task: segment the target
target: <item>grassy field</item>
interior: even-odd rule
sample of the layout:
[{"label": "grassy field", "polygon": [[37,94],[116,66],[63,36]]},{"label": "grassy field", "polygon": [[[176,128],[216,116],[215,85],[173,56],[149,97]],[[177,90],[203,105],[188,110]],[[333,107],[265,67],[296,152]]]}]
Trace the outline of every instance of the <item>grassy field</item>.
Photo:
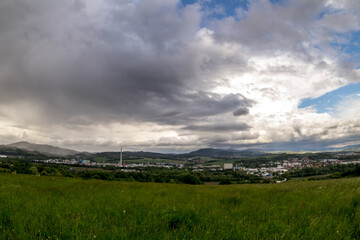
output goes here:
[{"label": "grassy field", "polygon": [[0,173],[0,239],[360,239],[360,178],[320,181],[304,181],[265,185],[197,186],[187,185],[144,183],[132,183],[50,177],[41,177]]}]

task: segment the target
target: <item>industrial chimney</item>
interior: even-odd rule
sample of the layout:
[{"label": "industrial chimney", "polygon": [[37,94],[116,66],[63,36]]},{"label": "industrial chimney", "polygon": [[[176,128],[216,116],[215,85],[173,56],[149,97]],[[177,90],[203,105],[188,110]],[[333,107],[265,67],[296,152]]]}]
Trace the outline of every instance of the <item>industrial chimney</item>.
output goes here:
[{"label": "industrial chimney", "polygon": [[123,165],[122,156],[122,146],[121,148],[120,155],[120,159],[119,166],[122,166]]}]

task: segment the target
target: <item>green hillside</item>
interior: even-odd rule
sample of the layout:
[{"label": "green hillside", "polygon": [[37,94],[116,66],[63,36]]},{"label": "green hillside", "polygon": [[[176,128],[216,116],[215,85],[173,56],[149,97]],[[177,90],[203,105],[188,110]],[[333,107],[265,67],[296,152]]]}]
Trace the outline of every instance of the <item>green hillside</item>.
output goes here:
[{"label": "green hillside", "polygon": [[132,183],[52,177],[8,174],[0,172],[0,239],[360,239],[360,178],[351,178],[335,180],[290,182],[282,184],[211,186],[198,186],[175,184],[143,183]]}]

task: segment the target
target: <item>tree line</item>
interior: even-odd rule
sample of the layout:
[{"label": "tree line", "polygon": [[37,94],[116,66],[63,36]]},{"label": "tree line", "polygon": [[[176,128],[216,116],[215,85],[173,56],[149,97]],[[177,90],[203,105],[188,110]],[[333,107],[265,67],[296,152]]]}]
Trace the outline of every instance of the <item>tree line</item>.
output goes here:
[{"label": "tree line", "polygon": [[235,171],[212,171],[194,172],[190,170],[172,168],[174,169],[156,168],[142,168],[127,172],[118,170],[88,169],[80,171],[71,167],[65,165],[51,164],[37,164],[24,161],[7,161],[0,164],[0,170],[3,169],[3,172],[8,172],[20,174],[29,174],[41,176],[75,177],[80,177],[86,179],[96,179],[114,181],[129,181],[146,182],[169,183],[200,184],[207,182],[217,182],[221,184],[228,184],[235,183],[239,184],[244,183],[261,183],[264,179],[258,176],[246,174],[245,172]]}]

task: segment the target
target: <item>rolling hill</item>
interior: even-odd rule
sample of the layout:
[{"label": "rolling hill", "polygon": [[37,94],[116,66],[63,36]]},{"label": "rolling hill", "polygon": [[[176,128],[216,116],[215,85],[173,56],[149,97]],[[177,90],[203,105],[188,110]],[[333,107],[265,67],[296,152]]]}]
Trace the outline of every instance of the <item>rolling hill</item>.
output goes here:
[{"label": "rolling hill", "polygon": [[6,145],[5,146],[7,147],[20,149],[30,151],[38,152],[44,154],[51,155],[64,156],[73,155],[78,153],[77,151],[58,147],[53,146],[49,145],[35,144],[23,141],[22,142],[18,142]]},{"label": "rolling hill", "polygon": [[266,153],[260,150],[252,149],[241,150],[241,151],[230,149],[226,150],[224,149],[204,148],[205,149],[201,149],[188,153],[188,155],[194,156],[213,157],[236,157],[247,156],[245,157],[252,156],[258,156],[263,155]]}]

